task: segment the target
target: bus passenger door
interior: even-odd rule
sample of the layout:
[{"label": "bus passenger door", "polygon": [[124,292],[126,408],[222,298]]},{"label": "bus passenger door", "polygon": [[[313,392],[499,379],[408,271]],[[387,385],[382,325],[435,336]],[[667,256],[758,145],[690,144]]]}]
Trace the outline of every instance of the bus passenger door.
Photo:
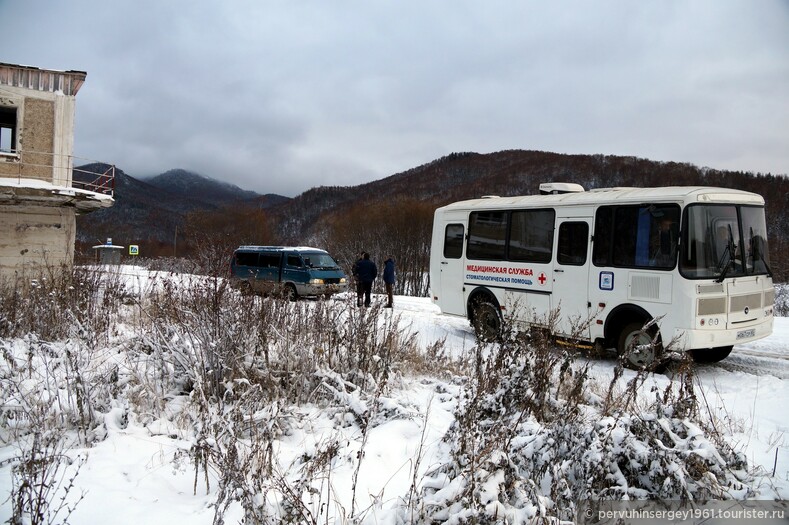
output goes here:
[{"label": "bus passenger door", "polygon": [[464,290],[464,266],[463,249],[465,237],[465,226],[461,223],[450,223],[445,226],[443,244],[441,251],[439,274],[440,283],[438,283],[439,297],[439,302],[442,312],[466,316]]},{"label": "bus passenger door", "polygon": [[557,217],[556,253],[553,262],[553,285],[551,295],[551,310],[560,310],[556,328],[557,335],[568,336],[588,340],[590,336],[589,324],[594,320],[590,318],[594,312],[589,305],[589,269],[591,262],[591,217]]}]

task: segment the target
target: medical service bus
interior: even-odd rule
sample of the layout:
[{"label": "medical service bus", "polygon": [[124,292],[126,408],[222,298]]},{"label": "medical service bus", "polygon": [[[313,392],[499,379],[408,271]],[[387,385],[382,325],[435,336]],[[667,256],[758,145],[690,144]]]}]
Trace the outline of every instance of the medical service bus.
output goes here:
[{"label": "medical service bus", "polygon": [[444,313],[468,317],[480,337],[489,338],[501,333],[503,321],[549,327],[555,336],[599,348],[640,349],[627,355],[631,365],[642,366],[654,362],[663,345],[690,352],[696,362],[716,362],[728,356],[734,344],[756,340],[772,333],[775,294],[770,267],[763,198],[757,194],[731,189],[707,187],[620,188],[585,190],[580,185],[567,183],[540,184],[541,195],[512,197],[489,197],[453,203],[435,210],[430,267],[432,299]]}]

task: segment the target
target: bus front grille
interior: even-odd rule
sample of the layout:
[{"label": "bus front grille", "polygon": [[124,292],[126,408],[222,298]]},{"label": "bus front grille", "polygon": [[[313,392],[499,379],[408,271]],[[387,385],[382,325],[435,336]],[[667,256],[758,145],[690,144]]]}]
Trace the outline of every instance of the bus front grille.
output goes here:
[{"label": "bus front grille", "polygon": [[744,311],[746,308],[750,310],[757,309],[762,307],[762,293],[755,293],[739,296],[731,296],[729,313],[735,313]]}]

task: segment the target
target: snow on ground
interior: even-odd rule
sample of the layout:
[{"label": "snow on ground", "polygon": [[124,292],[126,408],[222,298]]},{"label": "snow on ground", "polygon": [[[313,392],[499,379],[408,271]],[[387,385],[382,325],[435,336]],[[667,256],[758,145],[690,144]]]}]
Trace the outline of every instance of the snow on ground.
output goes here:
[{"label": "snow on ground", "polygon": [[[144,426],[133,417],[122,422],[122,405],[106,415],[107,439],[79,452],[88,458],[76,479],[77,490],[85,495],[68,521],[73,524],[113,523],[117,525],[145,523],[149,525],[178,523],[209,524],[213,522],[216,480],[209,478],[210,488],[207,492],[202,470],[196,480],[194,466],[180,453],[191,447],[166,420]],[[758,498],[789,499],[789,422],[786,405],[789,400],[789,318],[777,318],[773,335],[759,342],[737,346],[726,362],[698,367],[698,384],[720,431],[747,456],[750,464],[765,475]],[[460,391],[458,384],[427,377],[404,378],[397,388],[386,394],[393,404],[408,412],[374,427],[368,435],[356,491],[356,510],[365,509],[370,523],[392,523],[389,510],[396,499],[405,496],[413,482],[420,483],[425,472],[444,461],[448,452],[442,438],[452,421]],[[338,515],[351,510],[351,488],[356,454],[360,451],[358,427],[338,425],[335,414],[307,405],[299,407],[298,426],[276,443],[280,460],[312,454],[336,440],[343,452],[323,492],[314,498],[338,509]],[[467,320],[443,315],[427,298],[396,297],[394,309],[388,315],[400,316],[402,325],[416,333],[423,346],[442,340],[455,357],[469,356],[475,340]],[[604,388],[610,381],[615,365],[613,359],[589,359],[591,374]],[[0,464],[0,494],[10,494],[10,466]],[[146,276],[137,275],[131,285],[145,291],[152,285]],[[0,521],[5,522],[11,515],[10,501],[0,501]],[[227,523],[235,523],[243,517],[237,504],[225,516]],[[651,379],[662,388],[672,379],[661,374]],[[13,451],[0,448],[0,462]],[[416,475],[414,458],[421,458]],[[633,376],[628,371],[622,381]]]}]

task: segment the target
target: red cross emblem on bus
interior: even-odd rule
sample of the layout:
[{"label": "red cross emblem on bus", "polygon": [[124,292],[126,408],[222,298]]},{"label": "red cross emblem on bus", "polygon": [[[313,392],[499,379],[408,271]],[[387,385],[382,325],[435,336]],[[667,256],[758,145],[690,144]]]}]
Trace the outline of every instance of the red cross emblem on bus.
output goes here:
[{"label": "red cross emblem on bus", "polygon": [[547,279],[544,273],[541,273],[538,278],[538,281],[539,279],[541,285],[544,285]]}]

